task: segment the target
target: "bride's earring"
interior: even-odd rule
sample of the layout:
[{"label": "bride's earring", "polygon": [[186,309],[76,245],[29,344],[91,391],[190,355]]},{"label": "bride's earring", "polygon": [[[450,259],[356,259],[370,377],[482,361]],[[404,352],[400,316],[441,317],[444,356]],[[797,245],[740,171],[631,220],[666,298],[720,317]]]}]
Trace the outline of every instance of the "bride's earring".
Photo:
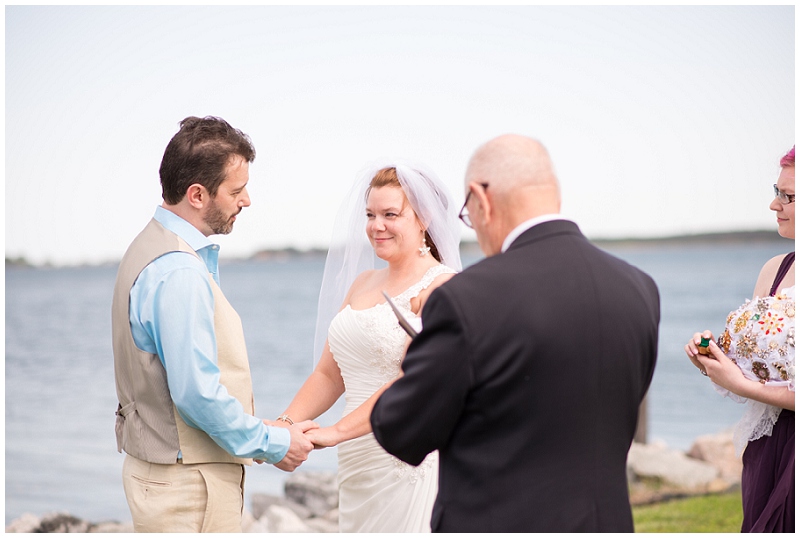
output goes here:
[{"label": "bride's earring", "polygon": [[425,256],[430,252],[431,248],[427,246],[426,239],[423,235],[422,245],[423,246],[418,249],[420,252],[420,257],[424,257]]}]

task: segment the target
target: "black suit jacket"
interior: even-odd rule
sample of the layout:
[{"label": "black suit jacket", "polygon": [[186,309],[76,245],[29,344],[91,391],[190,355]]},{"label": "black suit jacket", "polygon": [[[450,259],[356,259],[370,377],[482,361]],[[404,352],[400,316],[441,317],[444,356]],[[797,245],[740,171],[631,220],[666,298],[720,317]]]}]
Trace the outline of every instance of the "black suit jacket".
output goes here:
[{"label": "black suit jacket", "polygon": [[376,440],[390,453],[411,464],[419,464],[430,451],[440,450],[439,491],[431,519],[434,532],[503,532],[634,531],[626,481],[626,457],[636,429],[638,410],[654,372],[658,342],[659,302],[658,290],[650,276],[592,245],[571,221],[559,220],[541,223],[522,234],[505,253],[485,259],[459,274],[432,293],[422,312],[424,328],[411,344],[403,364],[404,375],[382,394],[370,417]]}]

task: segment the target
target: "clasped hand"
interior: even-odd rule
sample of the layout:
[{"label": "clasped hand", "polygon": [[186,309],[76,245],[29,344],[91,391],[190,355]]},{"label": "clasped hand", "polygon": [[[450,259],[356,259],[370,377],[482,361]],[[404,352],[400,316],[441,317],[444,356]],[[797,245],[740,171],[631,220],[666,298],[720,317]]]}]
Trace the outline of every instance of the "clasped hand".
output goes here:
[{"label": "clasped hand", "polygon": [[[321,428],[317,423],[309,420],[293,424],[283,421],[271,421],[264,418],[263,423],[269,426],[285,428],[289,430],[291,435],[290,447],[288,452],[280,462],[274,464],[277,468],[289,472],[296,470],[302,463],[306,461],[310,452],[315,449],[320,449],[335,446],[341,441],[340,436],[334,427]],[[255,461],[260,464],[265,462],[257,460]]]},{"label": "clasped hand", "polygon": [[288,451],[284,457],[280,462],[274,464],[277,468],[287,472],[292,472],[308,459],[308,454],[315,448],[314,444],[306,435],[308,431],[319,429],[319,424],[309,420],[293,424],[282,421],[271,421],[264,419],[263,422],[269,426],[285,428],[289,430],[290,434],[290,446]]}]

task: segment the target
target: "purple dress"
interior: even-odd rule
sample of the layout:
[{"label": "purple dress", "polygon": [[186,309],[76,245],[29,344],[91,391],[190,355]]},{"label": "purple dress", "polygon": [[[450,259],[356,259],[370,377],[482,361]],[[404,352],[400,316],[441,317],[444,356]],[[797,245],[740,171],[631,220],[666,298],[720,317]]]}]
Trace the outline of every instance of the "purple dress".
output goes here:
[{"label": "purple dress", "polygon": [[783,410],[773,428],[772,435],[762,437],[749,443],[743,455],[742,492],[744,518],[741,532],[795,532],[795,455],[794,444],[795,422],[794,411]]},{"label": "purple dress", "polygon": [[[742,489],[743,515],[742,532],[795,532],[794,454],[794,412],[748,400],[748,410],[737,428],[734,441],[738,444],[748,443],[743,455]],[[756,299],[745,304],[729,316],[726,330],[720,338],[721,349],[739,365],[746,377],[768,384],[785,386],[794,391],[794,287],[785,289],[776,296],[777,288],[794,261],[794,253],[790,253],[783,261],[770,291],[770,298]]]}]

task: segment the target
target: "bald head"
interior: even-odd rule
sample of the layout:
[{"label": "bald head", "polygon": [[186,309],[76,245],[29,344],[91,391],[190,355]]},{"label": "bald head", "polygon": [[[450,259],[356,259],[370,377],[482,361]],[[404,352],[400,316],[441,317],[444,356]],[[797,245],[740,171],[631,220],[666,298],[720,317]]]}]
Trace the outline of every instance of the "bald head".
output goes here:
[{"label": "bald head", "polygon": [[540,142],[524,136],[513,134],[506,134],[493,139],[478,148],[474,153],[468,166],[465,181],[467,185],[471,182],[490,184],[492,194],[501,210],[511,213],[514,220],[525,220],[547,213],[557,213],[560,209],[560,188],[548,152]]},{"label": "bald head", "polygon": [[530,138],[513,134],[506,134],[493,139],[479,147],[474,153],[469,163],[466,175],[466,184],[472,181],[490,183],[493,191],[499,194],[517,190],[522,187],[544,187],[558,190],[558,182],[553,171],[549,155],[542,144]]},{"label": "bald head", "polygon": [[498,253],[506,236],[520,224],[530,219],[548,214],[560,213],[560,189],[547,151],[538,141],[520,135],[508,134],[491,140],[478,148],[474,153],[468,165],[465,177],[465,186],[474,199],[467,208],[482,249],[487,256]]}]

